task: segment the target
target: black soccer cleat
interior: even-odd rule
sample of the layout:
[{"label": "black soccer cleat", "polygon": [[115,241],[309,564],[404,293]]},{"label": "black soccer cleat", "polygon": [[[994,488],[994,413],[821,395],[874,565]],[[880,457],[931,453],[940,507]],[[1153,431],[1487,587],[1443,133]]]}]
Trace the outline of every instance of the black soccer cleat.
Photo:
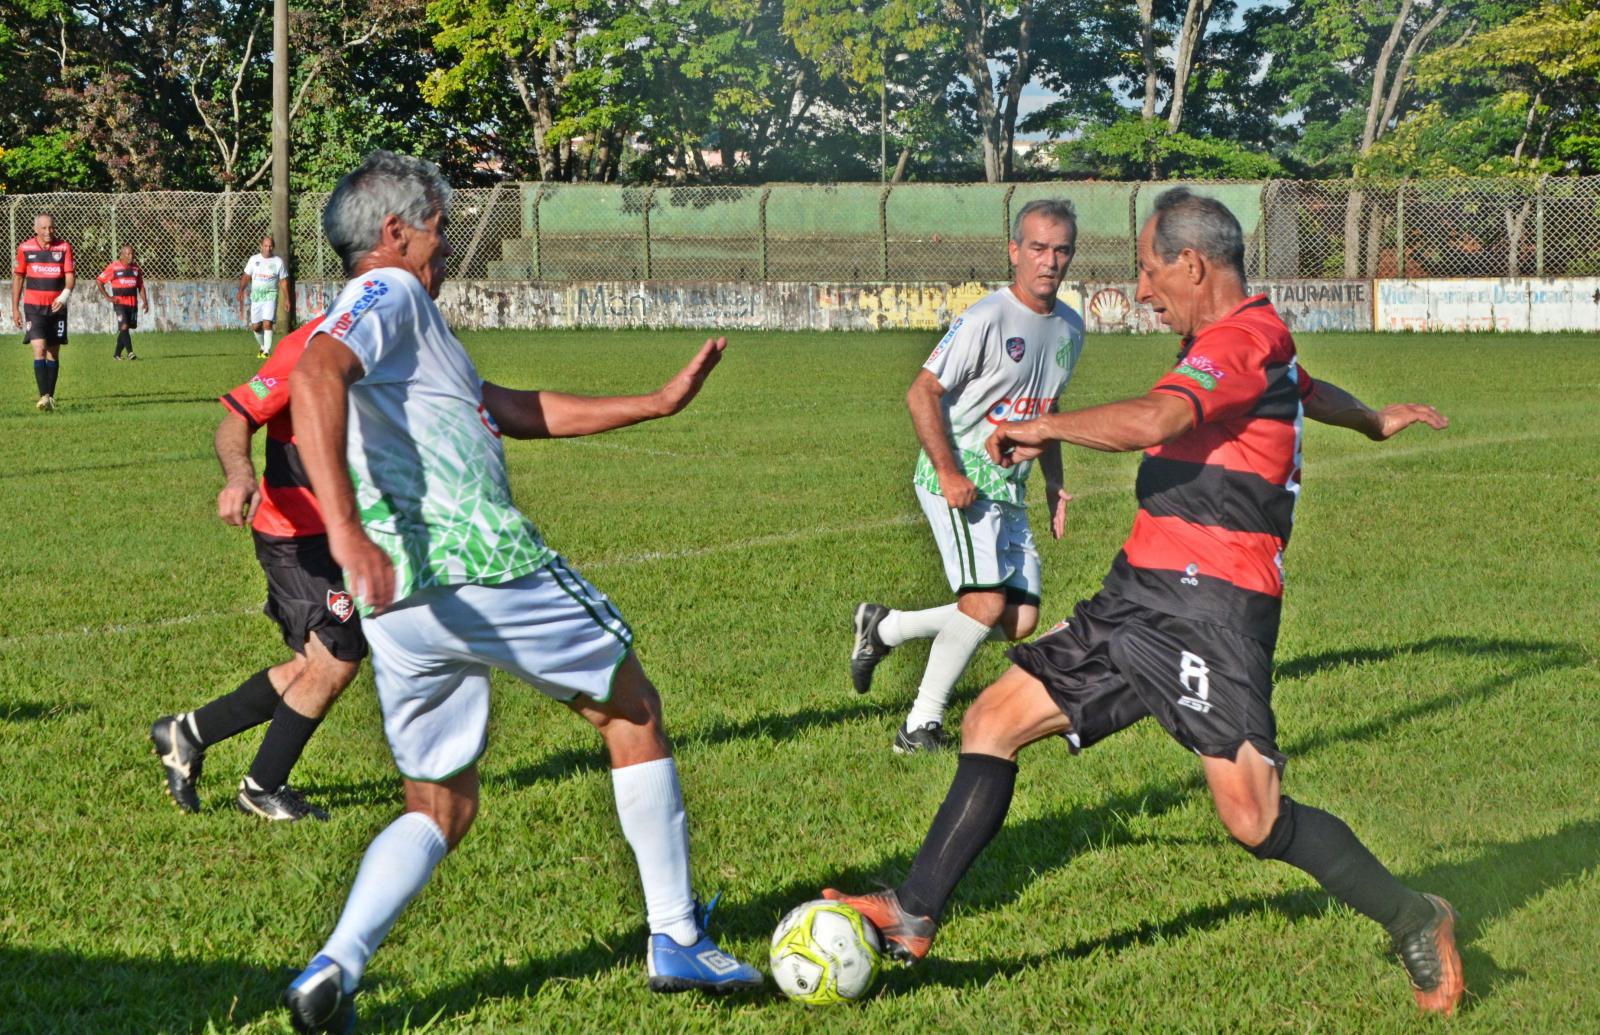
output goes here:
[{"label": "black soccer cleat", "polygon": [[931,917],[910,915],[901,905],[895,890],[891,889],[860,895],[850,895],[832,888],[822,890],[823,898],[842,903],[854,909],[877,929],[887,955],[907,965],[914,964],[927,956],[938,927],[937,921]]},{"label": "black soccer cleat", "polygon": [[329,818],[326,811],[307,802],[300,792],[286,784],[272,790],[264,789],[247,775],[240,783],[236,800],[240,811],[269,820],[293,822],[308,818],[325,821]]},{"label": "black soccer cleat", "polygon": [[940,722],[929,722],[913,730],[903,725],[897,730],[893,748],[894,752],[901,755],[927,752],[935,752],[947,749],[951,741]]},{"label": "black soccer cleat", "polygon": [[1407,971],[1418,1007],[1424,1012],[1451,1016],[1465,991],[1462,963],[1455,941],[1455,928],[1458,917],[1452,906],[1440,896],[1423,894],[1434,912],[1432,918],[1418,929],[1393,941],[1393,950],[1400,958]]},{"label": "black soccer cleat", "polygon": [[349,1033],[355,1030],[354,993],[344,993],[342,968],[327,956],[318,954],[286,990],[283,999],[295,1031],[302,1033]]},{"label": "black soccer cleat", "polygon": [[199,813],[200,805],[196,787],[201,775],[205,748],[195,743],[187,731],[185,717],[180,715],[168,715],[157,719],[150,730],[150,740],[165,771],[168,794],[176,805],[185,812]]},{"label": "black soccer cleat", "polygon": [[855,611],[854,620],[855,641],[851,659],[851,677],[856,692],[864,694],[870,690],[873,672],[877,665],[888,656],[892,649],[883,643],[877,632],[878,626],[890,612],[890,608],[874,603],[860,603]]}]

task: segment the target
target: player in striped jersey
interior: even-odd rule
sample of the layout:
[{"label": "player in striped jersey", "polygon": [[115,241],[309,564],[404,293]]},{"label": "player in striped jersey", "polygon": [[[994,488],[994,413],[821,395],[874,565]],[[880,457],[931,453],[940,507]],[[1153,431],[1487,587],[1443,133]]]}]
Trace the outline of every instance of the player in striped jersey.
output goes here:
[{"label": "player in striped jersey", "polygon": [[129,360],[137,360],[131,341],[131,330],[137,328],[138,304],[142,301],[145,314],[149,312],[149,303],[142,270],[137,262],[133,245],[125,245],[120,249],[118,260],[107,265],[97,279],[99,290],[112,304],[118,328],[114,359],[121,360],[125,349]]},{"label": "player in striped jersey", "polygon": [[74,261],[71,244],[56,236],[53,215],[41,213],[34,218],[34,237],[18,246],[12,284],[13,319],[16,327],[24,331],[24,340],[32,346],[39,410],[54,411],[60,347],[67,343],[67,309],[75,283]]},{"label": "player in striped jersey", "polygon": [[1146,396],[998,427],[987,444],[991,459],[1006,466],[1036,456],[1047,442],[1062,442],[1107,451],[1144,450],[1136,485],[1140,513],[1102,588],[1049,634],[1010,651],[1014,664],[967,712],[956,776],[904,883],[896,889],[856,896],[824,891],[857,907],[880,927],[893,954],[912,961],[927,954],[948,896],[1009,812],[1020,749],[1051,736],[1065,736],[1075,752],[1150,716],[1200,758],[1219,818],[1235,841],[1257,858],[1282,860],[1307,872],[1336,898],[1384,926],[1410,977],[1416,1002],[1423,1011],[1452,1014],[1464,990],[1454,911],[1443,899],[1402,886],[1340,819],[1280,793],[1285,756],[1277,746],[1270,680],[1283,588],[1283,559],[1299,489],[1302,416],[1362,431],[1379,441],[1418,421],[1440,429],[1447,423],[1432,407],[1404,403],[1375,412],[1332,384],[1314,381],[1300,368],[1293,338],[1264,295],[1246,295],[1243,236],[1233,215],[1219,203],[1177,188],[1161,195],[1139,238],[1139,296],[1185,339],[1177,364]]}]

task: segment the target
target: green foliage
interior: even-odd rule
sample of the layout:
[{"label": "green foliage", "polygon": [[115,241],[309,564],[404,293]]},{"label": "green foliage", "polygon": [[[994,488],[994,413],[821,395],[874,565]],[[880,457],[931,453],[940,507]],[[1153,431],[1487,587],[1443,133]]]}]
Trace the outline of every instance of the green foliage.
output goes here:
[{"label": "green foliage", "polygon": [[1088,128],[1081,136],[1056,147],[1060,172],[1066,176],[1134,180],[1148,178],[1219,179],[1259,179],[1281,175],[1284,169],[1272,155],[1228,140],[1200,137],[1183,132],[1171,133],[1163,120],[1143,120],[1134,114],[1107,125]]},{"label": "green foliage", "polygon": [[81,190],[102,190],[108,186],[104,172],[96,166],[93,156],[75,142],[66,130],[57,131],[33,136],[0,151],[0,188],[9,193],[36,193]]}]

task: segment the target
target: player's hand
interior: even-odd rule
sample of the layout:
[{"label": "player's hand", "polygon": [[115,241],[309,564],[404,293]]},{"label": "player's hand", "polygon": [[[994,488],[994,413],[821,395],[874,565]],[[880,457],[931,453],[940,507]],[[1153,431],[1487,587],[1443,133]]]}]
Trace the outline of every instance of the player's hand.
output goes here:
[{"label": "player's hand", "polygon": [[710,373],[720,361],[727,345],[726,338],[708,339],[688,364],[655,393],[659,404],[660,416],[670,416],[682,411],[698,394]]},{"label": "player's hand", "polygon": [[1386,440],[1405,428],[1415,423],[1423,423],[1437,431],[1448,427],[1449,420],[1433,407],[1425,404],[1402,403],[1388,406],[1378,412],[1379,425],[1377,433],[1372,437],[1377,441]]},{"label": "player's hand", "polygon": [[358,528],[337,534],[329,530],[329,545],[332,556],[343,570],[345,586],[357,600],[376,611],[382,611],[393,602],[395,583],[394,569],[389,556]]},{"label": "player's hand", "polygon": [[13,312],[13,321],[16,328],[20,330],[23,326],[23,318],[20,310],[14,309]]},{"label": "player's hand", "polygon": [[260,504],[261,499],[258,484],[252,482],[229,482],[219,493],[217,501],[218,517],[225,523],[239,527],[249,526]]},{"label": "player's hand", "polygon": [[1045,437],[1038,421],[1024,421],[1003,424],[994,431],[986,442],[985,447],[990,459],[1003,468],[1008,468],[1020,463],[1035,459],[1042,454],[1049,440]]},{"label": "player's hand", "polygon": [[958,471],[938,473],[940,493],[950,507],[963,509],[975,502],[977,497],[976,487],[972,481]]},{"label": "player's hand", "polygon": [[1059,540],[1064,536],[1068,504],[1072,501],[1073,496],[1064,489],[1058,486],[1052,490],[1047,487],[1047,497],[1049,501],[1051,516],[1050,528],[1053,539]]}]

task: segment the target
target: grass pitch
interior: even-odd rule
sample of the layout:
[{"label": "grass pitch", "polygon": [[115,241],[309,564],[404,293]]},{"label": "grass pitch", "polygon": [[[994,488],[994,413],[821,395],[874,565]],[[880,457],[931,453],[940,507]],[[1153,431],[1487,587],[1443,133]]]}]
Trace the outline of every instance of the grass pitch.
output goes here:
[{"label": "grass pitch", "polygon": [[[208,753],[199,817],[172,808],[145,736],[155,715],[197,705],[282,655],[246,534],[215,520],[214,397],[255,370],[247,335],[138,335],[139,363],[113,363],[109,339],[81,335],[65,349],[58,414],[36,414],[25,349],[16,344],[0,378],[0,1025],[6,1032],[288,1031],[278,992],[330,930],[365,844],[401,807],[365,671],[313,741],[294,778],[334,820],[270,827],[234,812],[230,799],[260,737],[247,734]],[[1412,430],[1383,446],[1338,429],[1310,427],[1277,671],[1277,705],[1290,794],[1341,814],[1408,883],[1444,894],[1459,907],[1470,996],[1456,1031],[1588,1030],[1600,1012],[1593,930],[1600,925],[1600,731],[1596,466],[1600,349],[1591,336],[1305,336],[1305,366],[1375,403],[1421,398],[1451,415],[1449,431]],[[562,708],[499,676],[480,818],[374,959],[360,1003],[364,1030],[496,1031],[1427,1030],[1377,926],[1332,903],[1299,871],[1245,856],[1216,823],[1194,760],[1148,722],[1074,759],[1060,743],[1027,752],[1010,821],[958,892],[931,962],[889,972],[875,998],[859,1007],[812,1012],[768,995],[723,1001],[649,995],[644,986],[642,903],[596,736]],[[927,607],[949,597],[909,485],[915,446],[901,397],[933,336],[740,334],[704,394],[684,416],[587,441],[507,444],[517,496],[551,542],[620,603],[665,700],[691,812],[697,887],[726,892],[716,931],[730,951],[765,964],[767,935],[781,914],[829,882],[855,888],[899,880],[948,783],[955,759],[891,755],[892,728],[912,699],[926,646],[897,650],[865,698],[848,689],[849,612],[858,599]],[[695,333],[471,334],[479,369],[492,380],[601,394],[652,389],[691,354]],[[1069,536],[1043,545],[1047,623],[1095,589],[1132,519],[1134,457],[1071,450]],[[1142,391],[1171,360],[1171,339],[1092,338],[1065,404],[1078,407]],[[1005,663],[991,644],[956,692],[958,711]]]}]

